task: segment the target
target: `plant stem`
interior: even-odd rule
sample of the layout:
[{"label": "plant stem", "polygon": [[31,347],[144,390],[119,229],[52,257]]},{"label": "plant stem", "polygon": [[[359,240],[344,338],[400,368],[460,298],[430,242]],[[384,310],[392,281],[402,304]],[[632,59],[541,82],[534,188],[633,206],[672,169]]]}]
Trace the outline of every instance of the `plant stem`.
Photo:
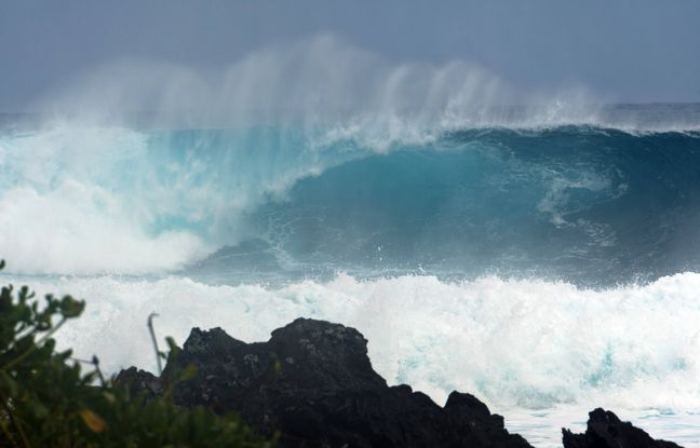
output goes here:
[{"label": "plant stem", "polygon": [[6,371],[13,367],[24,359],[37,349],[49,338],[64,324],[67,319],[63,318],[60,322],[40,339],[26,351],[0,368],[0,370]]},{"label": "plant stem", "polygon": [[153,319],[159,315],[156,313],[151,313],[148,317],[147,324],[149,331],[155,350],[157,364],[159,376],[162,375],[162,366],[160,356],[160,352],[157,341],[153,324]]}]

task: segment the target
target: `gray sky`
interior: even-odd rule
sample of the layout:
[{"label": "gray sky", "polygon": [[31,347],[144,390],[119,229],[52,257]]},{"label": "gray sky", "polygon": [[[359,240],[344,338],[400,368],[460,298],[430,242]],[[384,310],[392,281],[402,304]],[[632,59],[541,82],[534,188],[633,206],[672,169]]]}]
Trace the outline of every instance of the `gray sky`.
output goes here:
[{"label": "gray sky", "polygon": [[243,1],[121,0],[117,1],[79,0],[1,0],[0,5],[0,111],[26,111],[33,100],[59,87],[91,67],[127,56],[205,68],[223,67],[262,46],[301,39],[328,32],[351,44],[400,62],[415,61],[442,63],[455,59],[476,62],[521,88],[549,88],[583,86],[615,100],[637,102],[664,101],[700,101],[700,1],[692,0],[541,0],[425,1],[393,0],[339,1],[333,0]]}]

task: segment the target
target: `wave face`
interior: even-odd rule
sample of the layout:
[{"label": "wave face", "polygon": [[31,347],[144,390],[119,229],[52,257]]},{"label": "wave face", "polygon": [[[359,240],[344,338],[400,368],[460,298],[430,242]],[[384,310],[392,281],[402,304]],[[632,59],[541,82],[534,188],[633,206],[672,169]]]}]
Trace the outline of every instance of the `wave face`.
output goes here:
[{"label": "wave face", "polygon": [[0,252],[13,256],[15,273],[141,273],[179,270],[220,279],[322,275],[343,271],[362,276],[382,274],[431,273],[446,277],[473,278],[486,274],[566,280],[587,285],[653,280],[663,275],[698,269],[700,254],[700,133],[694,131],[630,132],[609,128],[574,125],[532,129],[478,128],[391,139],[375,146],[361,131],[262,126],[236,130],[171,130],[151,131],[122,128],[53,127],[47,130],[5,132],[0,139]]},{"label": "wave face", "polygon": [[591,282],[619,282],[698,269],[700,242],[700,134],[663,133],[634,136],[617,130],[574,127],[529,132],[506,130],[476,130],[451,133],[428,145],[405,147],[387,154],[367,156],[329,169],[319,176],[301,180],[289,191],[284,202],[268,202],[255,211],[252,219],[266,241],[308,264],[332,265],[341,270],[396,270],[481,275],[491,272]]}]

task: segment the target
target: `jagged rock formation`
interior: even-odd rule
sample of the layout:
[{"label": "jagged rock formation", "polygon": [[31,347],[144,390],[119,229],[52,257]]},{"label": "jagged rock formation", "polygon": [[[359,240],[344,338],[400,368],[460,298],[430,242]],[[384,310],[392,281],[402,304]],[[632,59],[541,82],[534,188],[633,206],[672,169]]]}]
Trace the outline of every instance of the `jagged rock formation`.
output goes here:
[{"label": "jagged rock formation", "polygon": [[[373,370],[367,354],[367,342],[357,330],[336,324],[308,319],[298,319],[288,325],[274,331],[268,342],[248,344],[233,338],[218,327],[206,332],[194,327],[181,352],[169,362],[160,378],[132,367],[121,372],[115,380],[137,394],[154,397],[171,387],[175,402],[184,406],[204,406],[219,413],[236,412],[263,434],[280,434],[280,447],[429,447],[522,448],[531,447],[521,435],[507,433],[502,416],[490,413],[487,406],[471,395],[453,391],[443,408],[438,406],[426,395],[403,385],[391,387]],[[586,432],[580,435],[563,428],[563,448],[680,448],[675,443],[652,439],[646,432],[618,419],[613,412],[597,409],[590,413]],[[189,366],[196,366],[197,373],[192,380],[172,381]]]},{"label": "jagged rock formation", "polygon": [[345,326],[309,319],[298,319],[288,325],[274,331],[269,342],[248,344],[234,339],[218,328],[207,331],[193,329],[181,352],[166,368],[161,379],[132,368],[122,372],[116,380],[135,391],[152,395],[160,393],[177,370],[193,364],[197,369],[197,375],[193,379],[174,385],[174,398],[177,403],[186,406],[202,405],[221,413],[235,411],[254,427],[266,434],[280,432],[282,447],[420,447],[523,448],[531,446],[521,436],[507,433],[501,416],[489,413],[488,407],[471,395],[453,392],[444,407],[437,406],[427,395],[414,391],[407,385],[391,387],[372,369],[367,353],[367,342],[357,330]]},{"label": "jagged rock formation", "polygon": [[644,431],[635,427],[630,422],[623,422],[612,412],[598,408],[589,413],[586,432],[582,434],[575,434],[563,428],[563,442],[564,448],[681,448],[676,443],[660,440],[654,440]]}]

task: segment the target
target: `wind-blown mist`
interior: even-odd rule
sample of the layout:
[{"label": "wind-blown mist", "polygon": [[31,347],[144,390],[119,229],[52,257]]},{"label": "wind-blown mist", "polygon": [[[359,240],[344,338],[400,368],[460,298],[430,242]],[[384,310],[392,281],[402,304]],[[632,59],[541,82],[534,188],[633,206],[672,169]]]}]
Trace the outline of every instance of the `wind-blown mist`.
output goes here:
[{"label": "wind-blown mist", "polygon": [[[418,62],[393,63],[379,56],[345,44],[329,35],[288,45],[274,46],[259,50],[225,68],[202,69],[141,60],[124,60],[102,66],[76,79],[73,85],[38,104],[36,109],[71,115],[113,124],[131,114],[148,113],[157,124],[202,127],[224,127],[285,122],[301,126],[342,125],[349,130],[361,127],[364,132],[378,132],[383,139],[394,137],[399,138],[452,128],[513,124],[525,126],[579,122],[593,119],[593,100],[580,89],[564,92],[526,92],[520,91],[477,65],[462,61],[452,61],[440,66]],[[505,106],[536,107],[537,115],[515,114]]]}]

